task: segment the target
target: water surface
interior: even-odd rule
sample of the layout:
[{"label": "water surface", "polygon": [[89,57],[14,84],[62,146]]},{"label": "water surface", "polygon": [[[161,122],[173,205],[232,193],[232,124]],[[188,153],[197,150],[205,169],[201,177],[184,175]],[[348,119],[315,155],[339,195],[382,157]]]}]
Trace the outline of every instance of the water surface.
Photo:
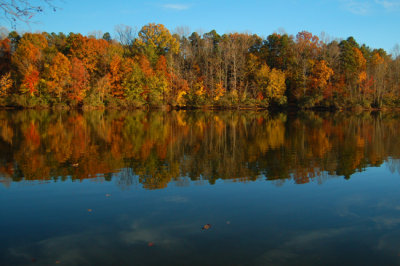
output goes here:
[{"label": "water surface", "polygon": [[[370,113],[353,114],[335,113],[270,114],[265,112],[206,112],[202,111],[144,112],[98,111],[76,112],[26,111],[0,111],[0,114],[0,265],[7,265],[302,265],[383,265],[400,263],[400,137],[400,116],[396,114]],[[207,224],[211,225],[209,229],[201,229]]]}]

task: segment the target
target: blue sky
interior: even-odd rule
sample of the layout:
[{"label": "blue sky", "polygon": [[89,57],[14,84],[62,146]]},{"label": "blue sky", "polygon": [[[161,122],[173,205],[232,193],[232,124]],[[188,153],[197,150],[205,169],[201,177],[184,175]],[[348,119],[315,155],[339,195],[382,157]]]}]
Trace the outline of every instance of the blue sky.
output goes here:
[{"label": "blue sky", "polygon": [[[179,26],[186,26],[192,31],[207,32],[215,28],[218,33],[239,32],[247,31],[264,37],[281,30],[294,35],[299,31],[306,30],[318,35],[322,32],[333,38],[346,38],[353,35],[359,43],[365,43],[373,48],[383,48],[390,52],[395,45],[400,42],[400,0],[269,0],[260,1],[256,0],[239,1],[227,0],[218,1],[202,0],[185,1],[163,0],[143,1],[103,0],[54,0],[61,9],[56,12],[46,10],[45,14],[33,18],[40,23],[32,24],[28,27],[20,23],[16,29],[21,30],[57,32],[79,32],[85,34],[95,31],[110,32],[113,36],[115,25],[124,24],[140,28],[144,25],[151,22],[163,24],[172,31]],[[2,21],[3,25],[8,22]]]}]

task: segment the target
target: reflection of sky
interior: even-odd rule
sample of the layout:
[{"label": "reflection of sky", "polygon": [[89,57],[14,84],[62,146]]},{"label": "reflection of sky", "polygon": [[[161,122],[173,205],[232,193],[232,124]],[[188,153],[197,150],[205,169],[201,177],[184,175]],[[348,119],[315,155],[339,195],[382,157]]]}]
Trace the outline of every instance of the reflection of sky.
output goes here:
[{"label": "reflection of sky", "polygon": [[[400,250],[400,197],[398,190],[400,179],[399,174],[392,174],[384,164],[381,168],[369,168],[364,172],[354,174],[349,181],[342,178],[329,179],[321,185],[314,183],[299,185],[287,182],[282,186],[262,180],[245,183],[217,181],[215,185],[206,184],[182,186],[172,183],[164,190],[145,190],[136,185],[129,189],[121,189],[116,182],[106,182],[86,180],[82,182],[12,183],[8,189],[0,186],[0,204],[2,241],[0,245],[0,261],[15,265],[28,263],[35,257],[37,265],[47,265],[60,261],[62,265],[80,265],[85,264],[110,265],[114,262],[139,265],[166,262],[173,264],[227,264],[233,265],[246,263],[257,264],[309,264],[329,260],[333,265],[365,262],[366,264],[397,263]],[[212,225],[211,230],[201,231],[202,226],[208,223]]]}]

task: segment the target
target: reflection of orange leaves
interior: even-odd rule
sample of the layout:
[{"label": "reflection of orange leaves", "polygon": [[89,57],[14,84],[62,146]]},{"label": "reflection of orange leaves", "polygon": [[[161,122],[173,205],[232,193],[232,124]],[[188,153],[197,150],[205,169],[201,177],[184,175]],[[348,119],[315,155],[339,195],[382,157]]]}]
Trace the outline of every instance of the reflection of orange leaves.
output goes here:
[{"label": "reflection of orange leaves", "polygon": [[39,147],[40,143],[40,136],[38,130],[36,126],[32,121],[30,125],[25,132],[25,137],[29,146],[27,146],[31,149],[35,149]]},{"label": "reflection of orange leaves", "polygon": [[154,146],[154,142],[152,140],[146,139],[148,140],[145,140],[141,148],[141,158],[145,160],[146,159],[147,159],[150,154],[150,152],[153,146]]},{"label": "reflection of orange leaves", "polygon": [[115,119],[117,120],[112,121],[112,125],[107,133],[107,142],[111,143],[111,153],[113,157],[118,159],[123,157],[122,151],[124,150],[123,147],[125,147],[124,139],[122,137],[122,132],[124,124],[124,120],[119,119]]},{"label": "reflection of orange leaves", "polygon": [[14,134],[13,128],[9,124],[6,120],[0,120],[0,129],[1,127],[0,135],[2,139],[10,144],[12,144],[12,142]]},{"label": "reflection of orange leaves", "polygon": [[177,114],[176,112],[176,119],[179,126],[184,127],[187,125],[186,122],[185,120],[184,122],[183,114],[182,112],[178,112]]},{"label": "reflection of orange leaves", "polygon": [[73,136],[66,130],[67,125],[59,123],[55,123],[55,124],[50,125],[47,130],[47,133],[49,137],[50,135],[49,142],[49,146],[51,149],[53,153],[54,158],[59,162],[64,162],[70,158],[71,152],[71,140]]},{"label": "reflection of orange leaves", "polygon": [[[49,168],[45,166],[46,164],[45,157],[40,154],[38,154],[36,153],[31,156],[29,156],[29,168],[33,169],[31,170],[33,175],[32,178],[35,179],[39,177],[41,171],[45,169],[47,169]],[[46,174],[46,179],[49,178],[48,174],[47,176]],[[36,171],[38,172],[33,172]]]},{"label": "reflection of orange leaves", "polygon": [[77,161],[80,157],[81,155],[85,153],[87,148],[88,142],[86,131],[87,131],[85,121],[82,115],[77,115],[68,120],[68,130],[73,136],[71,143],[72,150],[71,153],[71,157],[73,161]]},{"label": "reflection of orange leaves", "polygon": [[319,129],[317,130],[313,130],[309,135],[310,139],[310,143],[312,143],[312,155],[315,156],[321,157],[329,151],[331,150],[331,144],[328,137],[326,133],[323,129]]},{"label": "reflection of orange leaves", "polygon": [[111,154],[112,154],[114,158],[118,159],[122,158],[120,143],[121,142],[112,142],[111,145]]},{"label": "reflection of orange leaves", "polygon": [[167,147],[168,145],[166,144],[164,145],[158,145],[157,148],[157,154],[160,159],[164,160],[166,158],[167,154]]},{"label": "reflection of orange leaves", "polygon": [[81,115],[72,115],[68,117],[68,123],[73,124],[71,125],[77,126],[75,125],[83,126],[83,125],[85,121],[84,117]]},{"label": "reflection of orange leaves", "polygon": [[14,172],[14,165],[12,163],[8,163],[2,166],[0,166],[0,172],[1,174],[9,177],[13,176]]},{"label": "reflection of orange leaves", "polygon": [[[18,150],[13,157],[21,168],[21,173],[28,179],[49,179],[55,176],[66,178],[78,179],[94,178],[97,182],[99,174],[114,172],[131,168],[145,188],[156,189],[166,187],[171,180],[178,180],[182,176],[188,176],[194,180],[201,177],[212,182],[217,178],[226,179],[235,178],[239,181],[249,181],[265,170],[268,179],[286,179],[292,177],[297,184],[311,182],[313,178],[318,177],[318,181],[323,181],[324,173],[338,174],[351,173],[365,167],[367,163],[379,164],[385,158],[384,149],[389,141],[382,148],[378,139],[384,137],[390,140],[400,126],[393,124],[388,129],[387,120],[377,124],[374,119],[349,117],[346,121],[339,116],[322,118],[317,114],[309,114],[306,119],[297,118],[286,124],[286,116],[282,115],[271,117],[266,113],[259,112],[234,115],[226,112],[200,113],[173,111],[167,116],[156,112],[147,113],[136,111],[128,115],[124,112],[88,112],[83,115],[79,112],[72,111],[68,114],[45,114],[43,123],[33,122],[31,114],[15,120],[22,125],[15,127],[12,121],[0,119],[0,134],[10,134],[9,129],[19,130],[14,134],[23,136],[23,142],[18,141],[9,145]],[[32,149],[34,142],[47,149]],[[124,181],[125,175],[119,175],[118,180]],[[337,155],[341,158],[340,163],[336,160]],[[1,173],[11,169],[0,169]],[[112,175],[106,175],[107,181]],[[237,163],[245,161],[250,164]],[[213,164],[207,165],[210,160]]]},{"label": "reflection of orange leaves", "polygon": [[260,149],[260,150],[265,151],[269,149],[270,148],[275,148],[279,147],[283,145],[285,140],[285,126],[282,120],[278,119],[270,119],[272,120],[267,120],[265,123],[265,129],[261,132],[263,132],[263,134],[261,138],[260,137],[257,143]]},{"label": "reflection of orange leaves", "polygon": [[196,125],[198,128],[198,132],[202,134],[206,126],[204,122],[202,121],[198,121],[197,120]]},{"label": "reflection of orange leaves", "polygon": [[294,173],[293,177],[296,184],[304,184],[309,183],[312,179],[318,177],[316,176],[321,176],[321,172],[318,167],[315,166],[311,163],[312,164],[307,167],[298,165],[296,169],[294,169]]},{"label": "reflection of orange leaves", "polygon": [[365,141],[362,137],[357,135],[356,138],[356,144],[358,148],[363,148],[365,145]]},{"label": "reflection of orange leaves", "polygon": [[219,136],[222,135],[223,132],[225,128],[225,124],[224,123],[218,116],[214,116],[215,126],[216,131]]},{"label": "reflection of orange leaves", "polygon": [[375,165],[382,160],[380,156],[375,152],[371,152],[369,156],[370,163],[373,165]]}]

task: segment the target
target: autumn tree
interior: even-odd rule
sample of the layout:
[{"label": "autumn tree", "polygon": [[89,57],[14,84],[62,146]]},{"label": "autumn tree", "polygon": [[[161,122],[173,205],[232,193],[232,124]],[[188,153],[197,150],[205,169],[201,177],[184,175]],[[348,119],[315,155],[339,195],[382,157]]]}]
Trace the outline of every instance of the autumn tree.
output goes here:
[{"label": "autumn tree", "polygon": [[260,68],[256,74],[256,83],[260,89],[260,93],[258,96],[260,100],[266,99],[266,104],[273,103],[283,104],[286,103],[285,90],[286,90],[285,79],[285,75],[283,71],[276,69],[270,69],[266,64],[262,64]]},{"label": "autumn tree", "polygon": [[382,106],[382,103],[384,96],[388,89],[387,80],[385,76],[386,76],[387,70],[387,61],[384,59],[388,57],[387,56],[385,52],[381,50],[380,52],[379,50],[374,52],[372,57],[371,62],[372,77],[374,82],[373,89],[373,102],[374,106],[378,107]]},{"label": "autumn tree", "polygon": [[306,31],[301,31],[296,36],[296,40],[294,52],[295,56],[295,61],[293,67],[290,71],[293,73],[292,80],[292,85],[294,91],[294,95],[299,99],[305,97],[307,93],[308,87],[307,85],[308,75],[311,71],[312,66],[314,61],[318,58],[320,51],[321,47],[321,43],[318,37]]},{"label": "autumn tree", "polygon": [[44,50],[48,45],[46,38],[41,34],[36,34],[26,33],[19,42],[18,46],[12,58],[12,63],[16,69],[16,74],[18,75],[19,81],[21,85],[21,93],[27,93],[32,96],[37,92],[37,88],[39,81],[39,76],[43,69],[43,56]]},{"label": "autumn tree", "polygon": [[69,75],[71,79],[70,80],[71,83],[67,92],[68,96],[68,98],[76,103],[81,103],[85,96],[86,96],[86,92],[88,88],[89,77],[86,69],[84,65],[81,60],[75,57],[74,56],[71,60],[70,75]]},{"label": "autumn tree", "polygon": [[0,40],[0,74],[4,74],[10,71],[11,69],[11,58],[12,54],[11,47],[11,42],[8,38],[4,38],[6,39]]},{"label": "autumn tree", "polygon": [[133,59],[128,59],[125,63],[126,75],[123,77],[121,85],[124,89],[124,96],[127,101],[128,105],[136,107],[140,107],[146,103],[146,99],[145,95],[147,90],[146,77],[145,73],[140,66],[139,62],[135,62]]},{"label": "autumn tree", "polygon": [[171,34],[167,28],[161,24],[157,24],[151,23],[142,27],[138,34],[135,44],[138,50],[146,56],[154,66],[157,61],[158,57],[170,53],[174,54],[179,52],[179,43]]},{"label": "autumn tree", "polygon": [[63,95],[66,93],[67,89],[70,85],[70,69],[71,67],[70,62],[66,56],[58,52],[53,58],[49,67],[45,70],[46,72],[47,83],[48,91],[52,96],[57,98],[60,103],[62,102]]},{"label": "autumn tree", "polygon": [[27,33],[21,36],[15,31],[1,37],[0,44],[0,75],[3,84],[13,84],[2,87],[2,95],[14,106],[34,106],[39,103],[46,105],[64,102],[72,106],[103,106],[133,108],[144,106],[184,106],[255,107],[286,103],[303,108],[327,107],[344,108],[360,105],[364,108],[400,105],[399,57],[388,54],[382,49],[373,50],[364,44],[360,45],[352,37],[341,41],[334,40],[330,42],[305,31],[299,32],[296,36],[274,33],[263,39],[258,36],[245,33],[232,33],[220,35],[214,30],[203,34],[178,31],[172,35],[163,25],[151,23],[144,26],[137,35],[134,28],[127,26],[117,26],[114,39],[110,34],[96,34],[85,36],[78,33]]},{"label": "autumn tree", "polygon": [[[11,88],[13,84],[13,79],[12,81],[11,76],[10,72],[9,72],[5,74],[0,76],[0,98],[3,98],[9,95],[9,91]],[[0,103],[1,105],[1,101]]]},{"label": "autumn tree", "polygon": [[311,67],[311,72],[309,76],[307,81],[308,91],[308,101],[305,103],[309,106],[313,107],[312,106],[320,104],[320,103],[324,98],[331,78],[334,73],[334,71],[330,68],[325,60],[320,60],[316,61],[310,61]]},{"label": "autumn tree", "polygon": [[366,60],[363,55],[359,48],[359,45],[352,36],[346,40],[342,40],[339,45],[341,51],[340,60],[341,64],[340,65],[341,73],[345,80],[347,87],[347,91],[349,95],[349,100],[353,103],[357,95],[357,91],[362,83],[366,78],[366,72],[365,74],[366,66]]}]

